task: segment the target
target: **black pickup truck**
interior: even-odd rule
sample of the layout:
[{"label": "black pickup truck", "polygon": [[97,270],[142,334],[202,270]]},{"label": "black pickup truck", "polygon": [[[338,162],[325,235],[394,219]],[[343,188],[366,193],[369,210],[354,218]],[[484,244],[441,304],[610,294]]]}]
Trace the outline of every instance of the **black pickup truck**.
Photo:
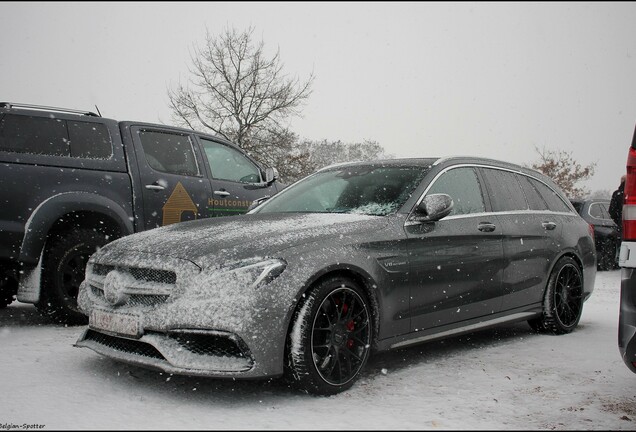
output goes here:
[{"label": "black pickup truck", "polygon": [[14,300],[35,304],[40,312],[58,322],[77,325],[86,322],[86,318],[77,308],[76,298],[89,256],[107,242],[129,234],[187,220],[244,213],[253,201],[277,193],[281,188],[275,168],[263,168],[238,147],[221,138],[190,130],[155,124],[107,119],[95,113],[58,108],[0,102],[0,307],[5,307]]}]

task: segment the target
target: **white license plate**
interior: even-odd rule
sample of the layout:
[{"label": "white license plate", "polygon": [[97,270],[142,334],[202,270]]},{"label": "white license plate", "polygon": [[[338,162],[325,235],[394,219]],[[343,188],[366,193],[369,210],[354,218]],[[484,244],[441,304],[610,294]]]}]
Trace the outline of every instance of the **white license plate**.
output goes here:
[{"label": "white license plate", "polygon": [[92,310],[89,320],[89,327],[114,333],[124,335],[138,337],[141,335],[141,328],[139,316],[132,314],[115,313],[99,310]]}]

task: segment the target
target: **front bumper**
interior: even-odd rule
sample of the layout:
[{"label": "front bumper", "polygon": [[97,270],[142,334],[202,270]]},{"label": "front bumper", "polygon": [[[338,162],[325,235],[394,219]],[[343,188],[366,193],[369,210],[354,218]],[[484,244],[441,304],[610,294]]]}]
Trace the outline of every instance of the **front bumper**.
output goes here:
[{"label": "front bumper", "polygon": [[205,376],[235,376],[247,373],[254,367],[254,360],[247,346],[237,336],[224,332],[199,330],[164,333],[150,332],[145,334],[138,339],[111,334],[88,327],[74,346],[89,348],[100,354],[128,363],[164,371],[168,373]]},{"label": "front bumper", "polygon": [[[294,301],[293,286],[296,286],[285,273],[265,286],[251,288],[231,280],[202,272],[193,263],[173,258],[148,254],[134,253],[130,256],[100,256],[99,262],[89,262],[87,276],[80,289],[78,300],[80,307],[90,318],[88,326],[74,346],[88,348],[102,355],[128,363],[164,371],[168,373],[226,378],[266,378],[282,375],[287,324]],[[118,292],[113,292],[113,286],[126,286]],[[123,273],[121,277],[110,277],[115,272]],[[136,267],[126,267],[133,261]]]}]

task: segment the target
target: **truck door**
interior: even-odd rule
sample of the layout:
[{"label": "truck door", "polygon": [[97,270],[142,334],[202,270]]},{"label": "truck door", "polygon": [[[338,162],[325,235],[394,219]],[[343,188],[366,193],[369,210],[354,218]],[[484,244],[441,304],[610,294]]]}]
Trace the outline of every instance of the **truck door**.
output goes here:
[{"label": "truck door", "polygon": [[204,177],[204,168],[200,165],[201,156],[191,134],[150,127],[133,126],[131,129],[134,142],[143,194],[143,220],[145,229],[150,229],[179,222],[207,217],[208,198],[211,193],[210,184]]},{"label": "truck door", "polygon": [[198,136],[205,158],[209,172],[212,195],[208,201],[208,211],[210,216],[227,216],[245,213],[250,204],[256,199],[275,194],[276,188],[273,184],[267,185],[264,181],[261,169],[239,149],[227,144]]}]

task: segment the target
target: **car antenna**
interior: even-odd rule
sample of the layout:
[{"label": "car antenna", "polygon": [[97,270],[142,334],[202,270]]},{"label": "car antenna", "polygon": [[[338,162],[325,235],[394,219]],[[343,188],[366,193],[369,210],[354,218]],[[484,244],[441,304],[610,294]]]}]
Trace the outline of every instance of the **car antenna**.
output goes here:
[{"label": "car antenna", "polygon": [[95,107],[99,116],[102,117],[101,112],[100,112],[98,107],[97,106],[96,104]]}]

